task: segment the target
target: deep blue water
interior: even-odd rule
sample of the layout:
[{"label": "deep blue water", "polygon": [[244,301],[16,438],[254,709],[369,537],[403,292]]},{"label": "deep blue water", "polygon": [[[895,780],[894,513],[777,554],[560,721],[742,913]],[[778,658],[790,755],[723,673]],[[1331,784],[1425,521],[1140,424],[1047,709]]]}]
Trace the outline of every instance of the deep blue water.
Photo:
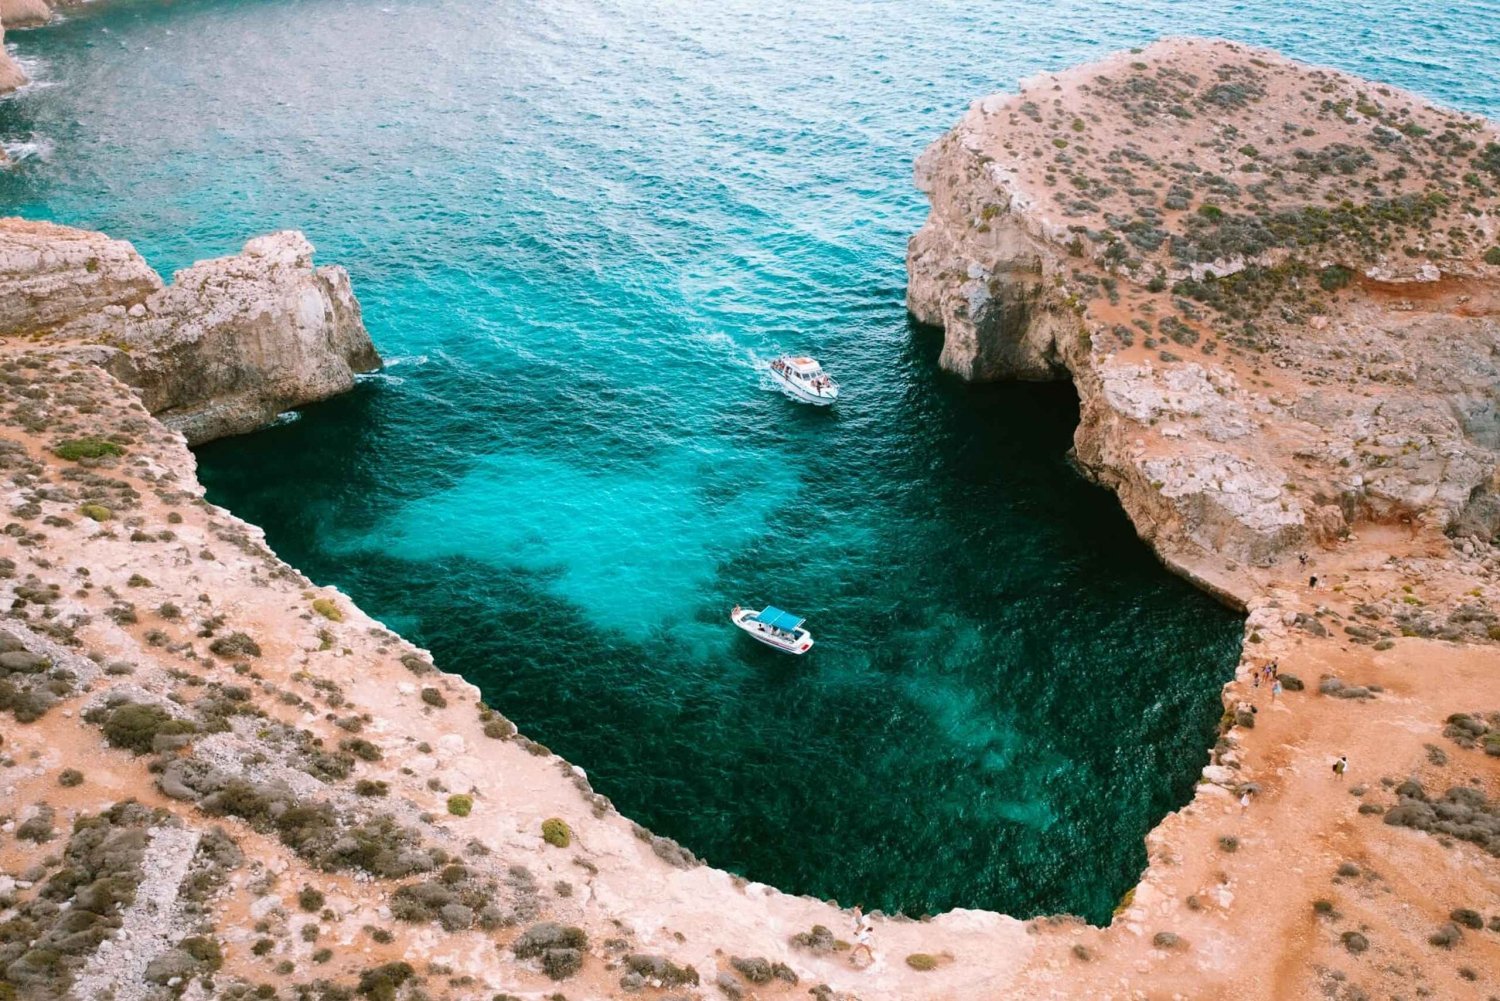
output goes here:
[{"label": "deep blue water", "polygon": [[[128,236],[162,270],[235,249],[252,233],[295,226],[350,272],[388,373],[282,427],[200,450],[210,497],[265,527],[275,549],[318,581],[335,584],[475,682],[528,733],[582,765],[625,812],[726,867],[785,888],[916,913],[966,906],[1104,917],[1144,864],[1143,833],[1192,792],[1237,650],[1238,619],[1158,568],[1107,494],[1083,483],[1064,462],[1077,404],[1062,386],[965,387],[935,371],[936,336],[907,325],[902,250],[926,211],[909,180],[911,159],[976,97],[1032,74],[1172,32],[1222,33],[1402,84],[1475,112],[1500,108],[1496,10],[1488,4],[1154,3],[753,2],[220,0],[180,3],[120,1],[8,39],[41,83],[0,104],[0,135],[20,162],[0,177],[0,208]],[[723,620],[732,602],[774,601],[808,615],[820,645],[799,661],[754,648]],[[769,391],[757,366],[791,347],[816,352],[847,385],[836,413],[804,409]]]}]

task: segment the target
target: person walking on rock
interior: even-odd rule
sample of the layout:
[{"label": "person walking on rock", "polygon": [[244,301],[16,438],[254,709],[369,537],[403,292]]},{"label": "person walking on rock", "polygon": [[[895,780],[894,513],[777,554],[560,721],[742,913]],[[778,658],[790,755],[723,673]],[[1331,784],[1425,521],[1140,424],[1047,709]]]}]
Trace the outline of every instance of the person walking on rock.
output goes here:
[{"label": "person walking on rock", "polygon": [[855,936],[856,944],[850,955],[850,964],[854,965],[859,954],[864,951],[867,961],[866,965],[873,964],[874,958],[872,945],[873,939],[873,930],[867,918],[864,923],[860,924]]},{"label": "person walking on rock", "polygon": [[1348,759],[1346,755],[1341,755],[1333,764],[1332,769],[1335,779],[1342,780],[1348,769]]}]

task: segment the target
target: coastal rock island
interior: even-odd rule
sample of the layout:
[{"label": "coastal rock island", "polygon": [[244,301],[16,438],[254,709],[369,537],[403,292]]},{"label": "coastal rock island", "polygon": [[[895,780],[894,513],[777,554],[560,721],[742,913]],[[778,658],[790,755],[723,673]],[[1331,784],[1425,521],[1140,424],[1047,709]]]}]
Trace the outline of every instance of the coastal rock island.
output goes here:
[{"label": "coastal rock island", "polygon": [[[928,918],[876,917],[874,964],[850,964],[851,913],[727,874],[619,814],[579,768],[522,734],[464,678],[271,553],[260,531],[205,500],[188,443],[259,427],[281,410],[338,392],[377,361],[343,270],[313,266],[308,242],[292,232],[253,239],[240,255],[193,265],[165,285],[126,242],[50,224],[0,221],[0,458],[6,509],[0,563],[0,999],[281,999],[814,998],[819,1000],[1485,997],[1500,974],[1500,556],[1496,550],[1497,198],[1500,152],[1491,126],[1391,89],[1225,42],[1169,41],[982,100],[919,163],[934,214],[911,244],[911,311],[944,331],[943,365],[970,379],[1070,378],[1080,393],[1079,467],[1115,490],[1140,533],[1170,566],[1247,611],[1244,653],[1195,797],[1148,836],[1150,864],[1106,928],[1064,915],[1026,920],[964,909]],[[1274,701],[1256,672],[1275,660],[1284,689]]]},{"label": "coastal rock island", "polygon": [[137,389],[148,410],[194,444],[263,427],[280,412],[348,391],[357,373],[374,371],[381,363],[365,328],[345,270],[336,266],[313,267],[312,247],[301,233],[281,232],[251,239],[238,255],[203,261],[176,273],[166,286],[128,242],[66,227],[9,219],[0,221],[0,331],[32,338],[39,344],[92,357]]}]

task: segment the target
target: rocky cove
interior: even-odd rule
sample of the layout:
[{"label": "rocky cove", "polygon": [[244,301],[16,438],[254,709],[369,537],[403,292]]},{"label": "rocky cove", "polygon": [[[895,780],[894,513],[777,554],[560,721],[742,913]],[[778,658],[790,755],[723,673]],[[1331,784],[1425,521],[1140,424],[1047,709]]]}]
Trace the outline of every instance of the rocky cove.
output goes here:
[{"label": "rocky cove", "polygon": [[[914,315],[945,330],[942,364],[970,378],[1072,378],[1082,401],[1078,464],[1117,493],[1139,532],[1170,566],[1249,612],[1240,675],[1226,690],[1223,730],[1195,799],[1149,836],[1150,867],[1107,929],[1064,917],[1023,922],[977,911],[876,922],[882,966],[858,971],[845,962],[847,914],[722,873],[616,814],[583,773],[520,734],[475,692],[330,589],[316,587],[269,552],[259,531],[204,502],[185,443],[258,427],[282,410],[340,391],[377,362],[340,269],[314,268],[306,241],[291,233],[255,239],[241,255],[192,266],[165,287],[125,243],[67,228],[8,222],[1,252],[13,522],[4,539],[15,609],[6,626],[8,801],[17,804],[3,843],[7,979],[19,995],[254,997],[257,983],[306,984],[311,996],[601,996],[1038,997],[1291,997],[1416,989],[1454,998],[1480,991],[1495,972],[1494,771],[1494,441],[1495,329],[1484,254],[1496,239],[1487,194],[1415,256],[1344,246],[1332,238],[1295,271],[1284,246],[1189,263],[1152,254],[1177,237],[1238,210],[1215,157],[1297,157],[1254,131],[1270,103],[1308,92],[1340,111],[1282,115],[1332,142],[1378,185],[1442,184],[1449,174],[1415,140],[1453,131],[1459,158],[1483,158],[1487,128],[1396,93],[1237,46],[1171,42],[984,101],[917,168],[934,212],[911,246],[909,300]],[[1166,165],[1158,130],[1188,120],[1144,100],[1216,122]],[[1413,146],[1357,156],[1384,118]],[[1110,199],[1173,199],[1184,216],[1131,214]],[[1289,684],[1274,704],[1252,671],[1278,660]],[[1326,767],[1339,753],[1357,766],[1341,786]],[[1212,282],[1239,274],[1268,284],[1226,291]],[[1122,92],[1132,134],[1111,134]],[[1264,189],[1267,204],[1321,195]]]}]

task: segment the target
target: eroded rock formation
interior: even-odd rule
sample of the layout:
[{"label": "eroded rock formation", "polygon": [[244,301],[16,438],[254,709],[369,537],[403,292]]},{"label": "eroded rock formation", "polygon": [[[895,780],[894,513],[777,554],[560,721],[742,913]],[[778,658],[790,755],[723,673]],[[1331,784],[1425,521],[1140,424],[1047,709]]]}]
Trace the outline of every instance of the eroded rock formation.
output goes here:
[{"label": "eroded rock formation", "polygon": [[166,287],[128,243],[87,231],[12,219],[0,221],[0,336],[26,336],[58,350],[72,350],[101,364],[136,388],[150,411],[195,443],[259,428],[284,410],[326,398],[352,388],[354,373],[374,370],[381,364],[366,331],[345,270],[337,266],[313,267],[311,246],[300,233],[282,232],[250,240],[239,255],[200,262],[178,272]]},{"label": "eroded rock formation", "polygon": [[931,216],[909,245],[909,308],[919,320],[945,329],[941,364],[969,379],[1072,378],[1083,402],[1077,457],[1090,474],[1116,489],[1139,529],[1173,565],[1223,582],[1240,562],[1265,568],[1304,548],[1336,540],[1361,523],[1407,524],[1492,538],[1498,530],[1495,478],[1500,459],[1500,327],[1496,310],[1500,284],[1500,148],[1491,125],[1400,92],[1225,43],[1181,41],[1028,82],[1018,94],[982,99],[918,161],[917,184],[930,195]]},{"label": "eroded rock formation", "polygon": [[26,75],[14,58],[4,47],[4,25],[9,22],[0,19],[0,94],[11,92],[28,82]]}]

